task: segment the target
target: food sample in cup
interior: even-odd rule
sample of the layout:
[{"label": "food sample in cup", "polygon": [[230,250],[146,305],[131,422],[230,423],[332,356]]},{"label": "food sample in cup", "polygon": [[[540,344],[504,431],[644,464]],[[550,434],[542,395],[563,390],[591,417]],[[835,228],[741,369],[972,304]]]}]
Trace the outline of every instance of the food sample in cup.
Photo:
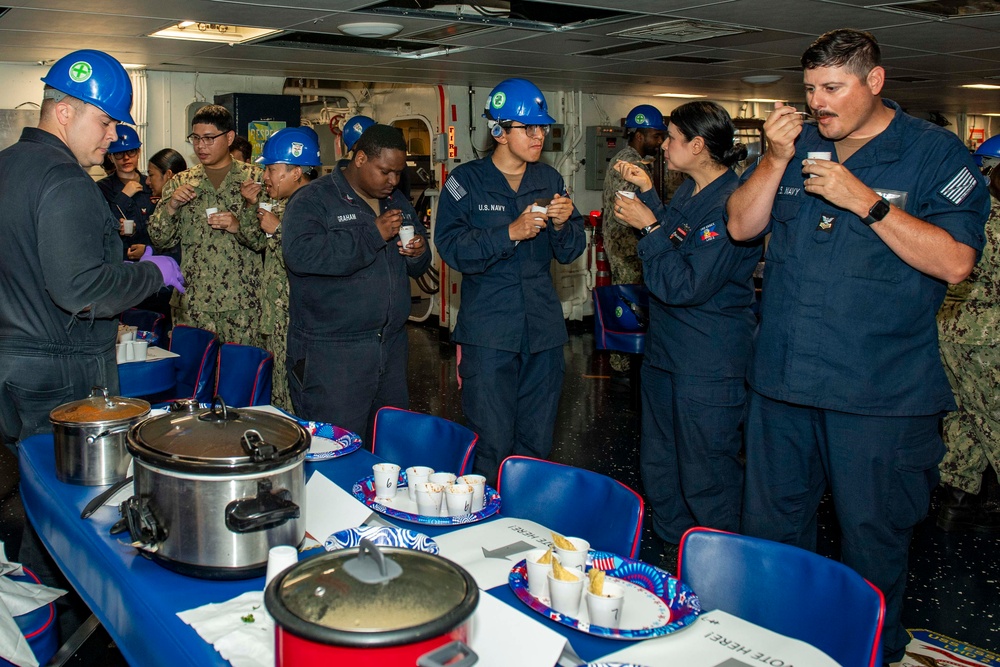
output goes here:
[{"label": "food sample in cup", "polygon": [[559,581],[563,581],[574,582],[580,580],[582,576],[580,572],[563,567],[558,560],[553,560],[552,565],[553,578]]},{"label": "food sample in cup", "polygon": [[553,562],[553,553],[552,548],[548,548],[543,555],[538,558],[536,562],[539,564],[548,565]]},{"label": "food sample in cup", "polygon": [[588,541],[584,539],[576,537],[564,537],[552,532],[555,551],[563,565],[570,568],[575,568],[582,572],[586,567],[586,561],[590,545]]},{"label": "food sample in cup", "polygon": [[553,542],[557,548],[569,550],[576,550],[577,547],[570,541],[566,538],[552,531]]},{"label": "food sample in cup", "polygon": [[599,596],[603,595],[603,591],[605,576],[605,572],[593,566],[587,573],[589,581],[588,590],[593,594]]}]

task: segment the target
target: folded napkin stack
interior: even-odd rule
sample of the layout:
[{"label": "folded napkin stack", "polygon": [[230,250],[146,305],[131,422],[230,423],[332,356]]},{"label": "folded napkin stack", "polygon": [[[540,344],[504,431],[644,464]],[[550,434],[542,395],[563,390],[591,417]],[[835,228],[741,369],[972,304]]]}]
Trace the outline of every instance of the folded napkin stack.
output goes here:
[{"label": "folded napkin stack", "polygon": [[207,642],[235,667],[273,667],[275,654],[274,643],[274,622],[264,607],[262,591],[250,591],[225,602],[210,604],[176,614],[182,621],[190,626]]}]

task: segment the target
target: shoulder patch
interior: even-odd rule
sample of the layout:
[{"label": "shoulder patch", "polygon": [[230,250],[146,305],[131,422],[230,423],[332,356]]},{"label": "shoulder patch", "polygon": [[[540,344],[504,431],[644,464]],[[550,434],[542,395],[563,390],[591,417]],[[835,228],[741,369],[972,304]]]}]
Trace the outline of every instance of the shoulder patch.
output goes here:
[{"label": "shoulder patch", "polygon": [[975,176],[968,168],[963,166],[955,175],[938,193],[947,200],[956,205],[960,205],[964,200],[975,188],[977,184],[977,180]]},{"label": "shoulder patch", "polygon": [[720,237],[720,233],[717,228],[718,223],[713,222],[699,229],[696,236],[699,245],[705,244],[713,241]]},{"label": "shoulder patch", "polygon": [[453,176],[450,176],[446,182],[445,187],[455,200],[458,201],[468,194],[467,192]]}]

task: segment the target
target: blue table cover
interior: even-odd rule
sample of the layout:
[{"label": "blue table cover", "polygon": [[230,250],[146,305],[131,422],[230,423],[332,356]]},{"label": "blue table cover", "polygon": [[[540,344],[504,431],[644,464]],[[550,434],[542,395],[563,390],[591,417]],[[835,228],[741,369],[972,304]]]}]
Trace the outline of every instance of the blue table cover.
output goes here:
[{"label": "blue table cover", "polygon": [[[22,499],[27,516],[68,580],[103,624],[130,664],[154,667],[204,666],[229,664],[189,626],[182,622],[175,614],[206,604],[224,602],[250,590],[263,590],[264,577],[234,581],[217,581],[193,578],[177,574],[144,557],[127,544],[128,534],[113,536],[108,531],[119,517],[116,507],[102,506],[87,521],[79,518],[85,504],[105,487],[89,487],[66,484],[55,479],[53,438],[48,434],[25,439],[19,446]],[[515,597],[507,585],[491,588],[489,593],[566,637],[580,656],[591,662],[623,647],[619,641],[590,636],[537,615]],[[359,479],[371,474],[372,465],[381,459],[362,448],[338,459],[305,463],[307,477],[317,470],[347,491]],[[457,529],[451,526],[430,526],[393,522],[402,527],[414,528],[434,538]]]},{"label": "blue table cover", "polygon": [[169,357],[152,361],[135,362],[118,364],[119,382],[120,387],[119,395],[129,397],[141,397],[154,395],[172,390],[176,384],[176,371],[174,357]]}]

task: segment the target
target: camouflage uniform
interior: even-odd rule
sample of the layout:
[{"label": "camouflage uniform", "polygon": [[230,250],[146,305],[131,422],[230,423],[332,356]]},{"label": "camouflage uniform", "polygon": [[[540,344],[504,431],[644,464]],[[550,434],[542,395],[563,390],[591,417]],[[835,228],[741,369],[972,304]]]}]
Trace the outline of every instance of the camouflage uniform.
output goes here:
[{"label": "camouflage uniform", "polygon": [[[202,165],[197,165],[175,176],[164,186],[160,205],[149,220],[148,231],[154,246],[160,250],[180,244],[182,252],[181,268],[185,281],[186,294],[175,293],[171,300],[174,322],[215,331],[222,342],[233,342],[248,345],[259,345],[259,291],[263,260],[260,252],[267,241],[256,218],[256,206],[247,205],[240,192],[241,184],[247,179],[260,181],[262,171],[260,167],[233,160],[230,170],[218,190],[213,187]],[[208,224],[205,210],[212,207],[234,213],[239,220],[239,231],[235,234],[211,228]],[[172,216],[166,204],[175,190],[183,184],[192,184],[198,192],[197,198],[182,206]]]},{"label": "camouflage uniform", "polygon": [[[638,165],[649,173],[649,169],[642,161],[642,157],[635,148],[628,146],[612,158],[604,180],[602,218],[604,247],[609,261],[612,284],[635,284],[643,282],[642,264],[637,255],[638,236],[632,228],[616,218],[614,212],[616,192],[621,190],[636,192],[638,188],[625,180],[617,170],[610,168],[619,160]],[[626,373],[629,369],[629,355],[620,353],[612,353],[610,361],[613,370]]]},{"label": "camouflage uniform", "polygon": [[939,466],[942,483],[972,494],[978,494],[983,474],[990,464],[1000,477],[1000,401],[996,398],[1000,392],[1000,250],[1000,202],[993,197],[991,211],[985,227],[986,244],[980,261],[968,279],[957,285],[950,286],[945,300],[937,315],[941,356],[954,392],[958,409],[946,415],[943,426],[944,438],[948,451]]},{"label": "camouflage uniform", "polygon": [[[282,227],[279,225],[272,237],[267,239],[260,293],[261,314],[260,329],[262,346],[274,355],[271,404],[292,412],[286,369],[287,339],[289,316],[288,310],[289,298],[289,284],[281,248]],[[283,216],[285,201],[281,201],[273,207],[272,211],[280,220]]]}]

